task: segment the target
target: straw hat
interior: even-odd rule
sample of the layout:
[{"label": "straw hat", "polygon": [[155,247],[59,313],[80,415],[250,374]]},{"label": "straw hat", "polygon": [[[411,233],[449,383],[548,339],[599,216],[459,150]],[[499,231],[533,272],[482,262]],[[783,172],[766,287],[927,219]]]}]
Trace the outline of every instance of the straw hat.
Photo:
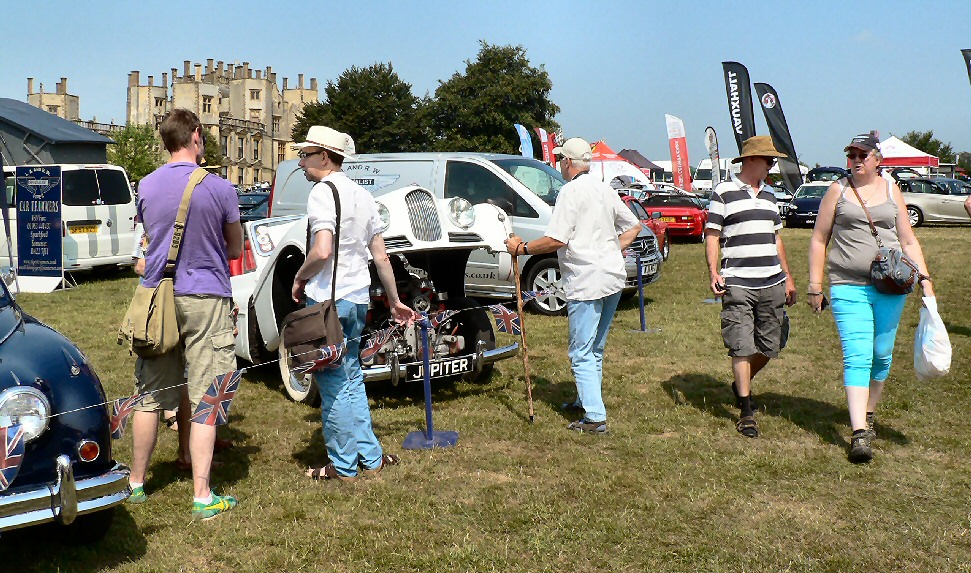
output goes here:
[{"label": "straw hat", "polygon": [[753,136],[743,142],[741,154],[732,160],[732,163],[739,163],[744,157],[761,157],[784,158],[788,156],[778,151],[775,147],[770,136]]}]

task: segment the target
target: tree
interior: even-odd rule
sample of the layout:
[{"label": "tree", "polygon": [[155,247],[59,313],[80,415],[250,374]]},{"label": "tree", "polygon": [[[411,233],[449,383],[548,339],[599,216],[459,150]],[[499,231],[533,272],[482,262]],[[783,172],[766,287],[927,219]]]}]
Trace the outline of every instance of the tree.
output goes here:
[{"label": "tree", "polygon": [[204,155],[206,163],[204,164],[207,166],[221,166],[225,156],[223,156],[219,143],[216,141],[216,137],[207,131],[205,138],[205,144]]},{"label": "tree", "polygon": [[107,155],[108,162],[123,167],[127,172],[130,180],[135,184],[162,164],[161,144],[160,140],[152,126],[148,124],[142,125],[127,125],[121,130],[110,134],[116,144],[108,146]]},{"label": "tree", "polygon": [[303,141],[310,127],[314,125],[325,125],[349,134],[354,138],[357,153],[421,151],[427,146],[427,131],[419,124],[419,113],[422,103],[412,92],[412,86],[399,78],[390,63],[377,63],[365,68],[352,67],[344,71],[335,83],[328,80],[325,90],[326,101],[306,103],[292,130],[293,141]]},{"label": "tree", "polygon": [[902,137],[902,141],[926,153],[936,156],[943,163],[955,163],[955,153],[950,143],[945,143],[933,137],[933,129],[926,131],[911,131]]},{"label": "tree", "polygon": [[480,50],[475,61],[466,61],[465,73],[456,73],[448,80],[440,83],[426,109],[427,123],[432,131],[432,145],[436,150],[517,153],[521,142],[512,124],[519,123],[529,128],[541,127],[553,132],[560,126],[552,119],[560,109],[548,99],[552,82],[544,67],[532,67],[522,46],[496,46],[480,40]]}]

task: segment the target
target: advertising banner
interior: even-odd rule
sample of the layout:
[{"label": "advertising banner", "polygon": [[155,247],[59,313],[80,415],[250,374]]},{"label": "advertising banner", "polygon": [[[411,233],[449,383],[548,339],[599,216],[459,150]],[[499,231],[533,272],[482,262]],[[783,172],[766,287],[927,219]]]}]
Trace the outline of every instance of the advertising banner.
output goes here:
[{"label": "advertising banner", "polygon": [[545,129],[541,128],[534,128],[537,133],[540,142],[542,153],[542,161],[551,165],[554,161],[552,150],[554,146],[552,143],[552,139]]},{"label": "advertising banner", "polygon": [[674,116],[666,114],[665,117],[670,147],[674,184],[690,192],[692,190],[691,185],[690,165],[684,125],[682,120]]},{"label": "advertising banner", "polygon": [[717,137],[714,127],[708,126],[705,131],[705,142],[711,163],[711,189],[714,189],[721,181],[721,171]]},{"label": "advertising banner", "polygon": [[756,135],[753,106],[749,75],[745,66],[737,62],[722,62],[723,67],[730,118],[738,149],[740,155],[743,141]]},{"label": "advertising banner", "polygon": [[969,81],[971,81],[971,49],[963,49],[961,51],[965,61],[965,65],[968,72],[969,77]]},{"label": "advertising banner", "polygon": [[520,151],[523,156],[531,158],[534,158],[532,144],[529,132],[522,124],[514,124],[515,129],[519,135],[521,143],[520,147]]},{"label": "advertising banner", "polygon": [[762,108],[770,134],[776,149],[788,156],[789,160],[783,159],[779,161],[780,171],[788,187],[790,192],[794,193],[802,183],[802,176],[798,164],[798,158],[777,92],[771,85],[764,83],[755,83],[754,86]]},{"label": "advertising banner", "polygon": [[[61,168],[57,166],[17,166],[16,172],[17,250],[18,261],[17,268],[18,277],[25,279],[31,277],[56,278],[56,284],[60,284],[63,279],[62,236],[62,187]],[[23,284],[30,282],[24,279]]]}]

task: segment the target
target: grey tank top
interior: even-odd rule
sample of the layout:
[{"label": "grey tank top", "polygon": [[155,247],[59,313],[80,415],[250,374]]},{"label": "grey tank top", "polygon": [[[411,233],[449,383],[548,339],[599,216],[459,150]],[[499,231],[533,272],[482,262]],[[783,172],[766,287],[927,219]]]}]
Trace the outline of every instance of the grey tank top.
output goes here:
[{"label": "grey tank top", "polygon": [[[870,273],[870,266],[878,250],[878,245],[870,230],[866,215],[862,207],[847,200],[845,195],[854,193],[844,178],[840,182],[842,190],[836,206],[828,259],[830,284],[841,284],[866,285],[871,284]],[[881,240],[886,247],[900,247],[896,228],[897,208],[890,192],[889,183],[886,183],[886,201],[874,206],[867,206]]]}]

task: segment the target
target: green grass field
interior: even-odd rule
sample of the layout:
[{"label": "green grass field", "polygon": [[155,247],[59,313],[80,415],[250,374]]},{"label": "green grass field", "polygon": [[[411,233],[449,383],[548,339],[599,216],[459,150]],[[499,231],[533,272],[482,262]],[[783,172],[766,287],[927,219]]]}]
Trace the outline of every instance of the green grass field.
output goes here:
[{"label": "green grass field", "polygon": [[[594,437],[567,432],[558,405],[575,394],[566,351],[566,319],[527,315],[537,420],[528,424],[521,360],[503,362],[488,382],[439,385],[434,390],[436,428],[461,432],[458,447],[446,451],[401,451],[404,435],[425,426],[421,387],[369,386],[375,428],[387,451],[401,454],[402,464],[376,479],[352,484],[314,483],[303,476],[304,468],[324,458],[318,411],[286,400],[274,365],[248,372],[235,404],[228,433],[238,446],[216,457],[225,463],[212,473],[216,489],[240,497],[239,508],[209,523],[190,523],[191,477],[174,469],[175,433],[163,429],[146,485],[148,503],[120,508],[108,538],[94,547],[71,547],[56,543],[57,529],[14,531],[0,539],[1,571],[427,571],[559,572],[563,571],[804,572],[971,571],[971,476],[971,406],[969,344],[971,337],[971,244],[968,227],[918,228],[955,353],[950,376],[922,384],[913,376],[913,338],[921,300],[911,295],[898,332],[895,362],[878,417],[874,462],[861,467],[846,461],[849,430],[841,381],[841,354],[832,316],[814,316],[805,303],[808,230],[783,231],[801,299],[791,312],[790,346],[754,382],[763,437],[753,441],[736,434],[729,361],[720,340],[718,306],[700,303],[710,296],[701,244],[675,244],[661,280],[647,289],[647,322],[660,333],[640,334],[636,301],[623,304],[614,322],[605,357],[605,390],[611,434]],[[89,276],[73,291],[19,297],[23,307],[74,340],[92,360],[110,398],[131,393],[133,360],[113,341],[136,281],[128,274],[102,280]],[[130,436],[115,445],[115,459],[130,460]]]}]

